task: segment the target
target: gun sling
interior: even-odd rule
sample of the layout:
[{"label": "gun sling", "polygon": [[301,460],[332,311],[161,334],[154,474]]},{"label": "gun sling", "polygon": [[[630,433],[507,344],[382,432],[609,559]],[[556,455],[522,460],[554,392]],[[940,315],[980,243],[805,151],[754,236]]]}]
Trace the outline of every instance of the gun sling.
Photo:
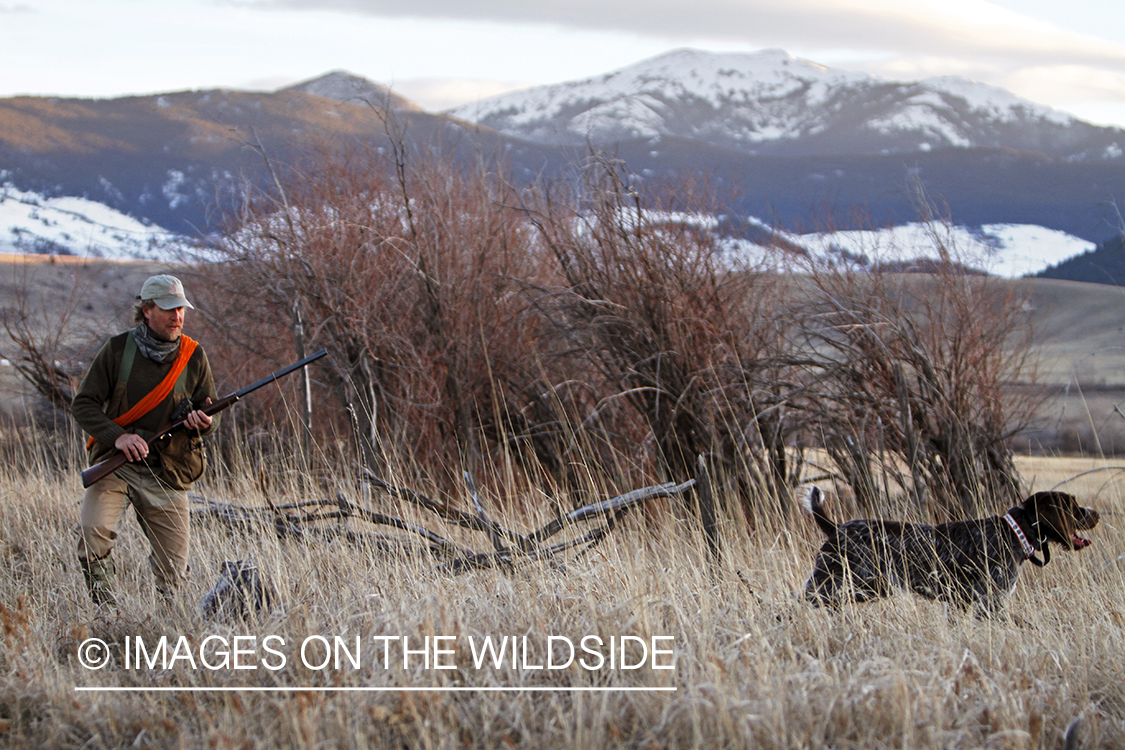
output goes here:
[{"label": "gun sling", "polygon": [[[199,342],[181,333],[179,351],[171,369],[161,382],[135,405],[123,414],[112,420],[121,427],[126,427],[139,419],[165,400],[172,391],[187,365]],[[137,346],[132,334],[130,333],[123,353],[119,381],[127,381]],[[97,439],[91,436],[85,445],[88,452],[94,445]]]}]

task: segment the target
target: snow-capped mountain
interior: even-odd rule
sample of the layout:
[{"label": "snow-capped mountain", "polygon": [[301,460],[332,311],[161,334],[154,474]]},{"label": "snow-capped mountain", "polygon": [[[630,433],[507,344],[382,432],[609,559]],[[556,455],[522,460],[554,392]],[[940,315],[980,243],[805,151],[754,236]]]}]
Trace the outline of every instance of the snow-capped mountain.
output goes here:
[{"label": "snow-capped mountain", "polygon": [[[721,55],[686,50],[668,54],[592,79],[515,93],[456,110],[454,116],[421,112],[407,100],[386,99],[387,88],[340,70],[275,92],[186,91],[111,99],[0,98],[0,183],[11,186],[0,205],[0,250],[151,258],[163,242],[161,227],[197,239],[221,230],[238,206],[245,184],[269,184],[265,159],[277,164],[304,157],[314,143],[362,144],[377,150],[391,145],[381,104],[393,107],[409,154],[435,153],[468,163],[500,155],[515,184],[572,179],[591,142],[613,146],[613,154],[639,179],[658,188],[701,176],[715,192],[716,210],[735,224],[768,217],[769,225],[798,235],[824,225],[842,229],[903,225],[918,219],[917,194],[908,186],[921,184],[953,224],[978,228],[998,225],[1035,226],[1089,243],[1103,243],[1120,233],[1115,208],[1125,201],[1125,130],[1093,126],[997,89],[954,78],[905,83],[815,65],[779,51]],[[111,221],[97,218],[103,209],[117,214]]]},{"label": "snow-capped mountain", "polygon": [[871,154],[926,151],[943,148],[1015,148],[1074,158],[1121,159],[1125,145],[1125,130],[1096,127],[1058,111],[1019,98],[1003,90],[952,76],[914,82],[892,82],[865,74],[827,68],[774,49],[752,54],[720,54],[680,49],[595,78],[514,92],[451,110],[455,117],[499,130],[507,135],[544,144],[627,141],[633,139],[684,139],[753,154]]}]

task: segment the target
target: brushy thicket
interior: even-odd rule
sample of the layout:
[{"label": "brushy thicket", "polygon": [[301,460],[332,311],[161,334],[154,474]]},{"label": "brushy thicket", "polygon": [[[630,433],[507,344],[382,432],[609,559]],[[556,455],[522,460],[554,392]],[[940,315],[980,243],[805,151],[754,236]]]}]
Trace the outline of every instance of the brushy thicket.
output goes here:
[{"label": "brushy thicket", "polygon": [[[515,188],[496,164],[458,164],[432,152],[421,157],[358,148],[313,151],[301,162],[272,165],[276,181],[270,191],[250,193],[209,262],[188,273],[206,319],[208,347],[232,386],[319,347],[331,353],[316,370],[314,429],[321,445],[339,446],[333,455],[311,459],[314,464],[359,458],[377,474],[408,464],[450,492],[466,470],[481,481],[538,488],[550,496],[581,486],[590,463],[632,485],[691,478],[703,456],[718,485],[731,488],[750,520],[788,511],[791,486],[809,473],[807,450],[827,451],[826,476],[865,510],[890,496],[924,517],[960,517],[1020,496],[1007,442],[1032,407],[1006,385],[1031,379],[1026,308],[1018,284],[966,272],[937,230],[932,249],[942,258],[922,277],[848,259],[812,262],[782,245],[752,264],[708,225],[714,202],[698,182],[665,187],[642,184],[621,163],[594,154],[572,183]],[[305,429],[295,413],[280,431],[275,408],[292,408],[295,384],[284,403],[257,397],[238,418],[262,449],[292,453]]]},{"label": "brushy thicket", "polygon": [[[65,420],[44,435],[28,422],[1,424],[0,457],[0,747],[700,747],[1057,747],[1069,726],[1082,747],[1125,743],[1123,537],[1118,472],[1086,474],[1067,487],[1104,514],[1092,547],[1025,573],[1003,616],[984,620],[908,595],[828,613],[797,598],[822,537],[814,524],[793,517],[792,485],[813,479],[836,483],[841,519],[868,508],[899,517],[943,518],[999,509],[1023,482],[1004,441],[1029,407],[1009,385],[1031,379],[1025,307],[1017,284],[966,273],[935,231],[940,260],[923,277],[841,256],[835,263],[805,263],[782,247],[758,265],[740,261],[702,218],[711,208],[702,187],[646,188],[614,161],[594,156],[573,186],[513,187],[496,166],[359,150],[312,152],[305,162],[274,166],[274,189],[252,195],[209,262],[181,270],[196,306],[188,330],[205,342],[225,393],[323,346],[331,355],[311,369],[313,418],[307,423],[297,374],[226,412],[199,494],[265,509],[327,496],[420,525],[469,548],[483,541],[390,495],[363,494],[357,464],[392,482],[470,509],[462,471],[475,480],[490,518],[522,533],[563,511],[645,484],[694,477],[703,456],[720,508],[721,561],[709,557],[701,530],[673,500],[649,503],[587,555],[451,574],[432,559],[376,543],[362,516],[337,513],[300,537],[268,523],[230,526],[203,512],[193,522],[192,578],[171,607],[158,606],[147,564],[147,543],[133,521],[124,520],[117,549],[121,607],[112,612],[93,610],[74,559],[80,439]],[[210,637],[360,637],[367,653],[360,668],[310,669],[293,661],[283,670],[124,669],[125,639],[163,637],[199,644]],[[462,646],[467,637],[528,636],[531,664],[543,663],[547,637],[674,637],[675,670],[475,668]],[[252,557],[278,593],[274,610],[246,620],[204,620],[195,608],[223,562]],[[381,668],[373,637],[461,638],[456,670]],[[66,395],[65,346],[42,346],[42,332],[19,315],[4,318],[40,391]],[[105,640],[116,660],[98,671],[80,666],[77,654],[88,637]],[[171,689],[167,692],[76,692],[75,687]],[[1034,490],[1056,484],[1025,471]],[[561,692],[487,692],[524,686]],[[423,692],[432,687],[471,688],[467,693]],[[309,688],[366,689],[364,693],[315,692]]]}]

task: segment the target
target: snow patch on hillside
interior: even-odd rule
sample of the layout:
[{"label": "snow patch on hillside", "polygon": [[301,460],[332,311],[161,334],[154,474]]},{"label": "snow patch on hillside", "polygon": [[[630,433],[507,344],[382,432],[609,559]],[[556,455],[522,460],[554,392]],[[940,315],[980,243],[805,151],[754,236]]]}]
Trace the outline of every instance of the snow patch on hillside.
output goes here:
[{"label": "snow patch on hillside", "polygon": [[0,189],[0,253],[69,255],[115,259],[171,260],[183,257],[190,252],[190,244],[182,237],[156,226],[146,225],[101,203],[77,197],[47,198],[37,193],[18,190],[10,185],[2,185]]},{"label": "snow patch on hillside", "polygon": [[939,143],[944,142],[952,146],[968,148],[973,145],[972,141],[960,133],[956,128],[937,112],[931,104],[918,102],[919,97],[914,97],[909,106],[902,107],[888,117],[875,119],[869,122],[869,128],[885,135],[901,132],[919,131],[936,139]]},{"label": "snow patch on hillside", "polygon": [[[847,257],[863,259],[869,264],[937,257],[939,245],[948,249],[953,261],[1003,277],[1030,276],[1062,261],[1094,249],[1096,244],[1059,231],[1032,225],[992,224],[977,228],[918,223],[878,230],[804,234],[782,234],[757,219],[747,218],[748,223],[795,246],[805,248],[813,258]],[[0,186],[0,253],[54,254],[115,259],[141,259],[167,261],[204,257],[188,240],[159,227],[146,225],[100,203],[77,197],[48,198],[8,186]],[[781,270],[789,262],[775,250],[761,247],[747,241],[728,238],[719,242],[726,255]],[[688,223],[708,231],[717,231],[720,222],[713,216],[646,213],[643,221],[657,223]]]},{"label": "snow patch on hillside", "polygon": [[819,257],[847,255],[864,258],[871,263],[885,263],[925,258],[936,259],[939,255],[938,247],[944,247],[953,261],[1000,277],[1014,278],[1036,274],[1057,263],[1094,249],[1096,244],[1060,231],[1034,225],[992,224],[976,228],[935,224],[914,223],[888,229],[792,235],[789,239]]},{"label": "snow patch on hillside", "polygon": [[1070,124],[1074,120],[1073,116],[1061,111],[1023,99],[1003,89],[956,76],[944,76],[925,79],[920,83],[932,90],[939,91],[960,98],[973,110],[989,113],[994,119],[1004,122],[1017,122],[1021,116],[1045,119],[1060,125]]},{"label": "snow patch on hillside", "polygon": [[910,224],[877,230],[852,230],[823,233],[796,234],[784,232],[754,217],[745,217],[745,224],[759,230],[763,238],[773,237],[777,241],[772,245],[725,234],[723,227],[727,223],[710,214],[643,210],[622,212],[617,218],[621,228],[632,231],[642,225],[657,232],[667,225],[689,226],[713,235],[716,249],[733,267],[799,273],[807,270],[810,262],[844,262],[868,268],[889,264],[930,259],[939,261],[943,249],[949,261],[999,277],[1012,278],[1034,275],[1053,265],[1094,249],[1096,244],[1060,231],[1034,225],[992,224],[977,228],[951,225],[939,222]]},{"label": "snow patch on hillside", "polygon": [[574,133],[584,135],[614,133],[616,125],[626,120],[629,124],[628,128],[622,130],[621,135],[638,135],[642,137],[655,137],[665,134],[666,130],[663,126],[663,120],[655,110],[660,107],[660,103],[648,97],[638,97],[613,100],[592,108],[572,119],[568,129]]}]

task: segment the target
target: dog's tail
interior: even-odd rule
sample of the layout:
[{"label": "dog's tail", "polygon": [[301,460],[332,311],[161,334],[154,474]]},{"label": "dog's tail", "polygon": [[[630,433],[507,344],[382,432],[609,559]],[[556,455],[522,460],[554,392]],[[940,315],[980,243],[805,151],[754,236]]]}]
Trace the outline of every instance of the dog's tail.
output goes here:
[{"label": "dog's tail", "polygon": [[814,485],[805,485],[797,488],[798,498],[804,511],[813,517],[817,524],[826,535],[833,537],[836,533],[836,525],[822,508],[823,494],[821,489]]}]

